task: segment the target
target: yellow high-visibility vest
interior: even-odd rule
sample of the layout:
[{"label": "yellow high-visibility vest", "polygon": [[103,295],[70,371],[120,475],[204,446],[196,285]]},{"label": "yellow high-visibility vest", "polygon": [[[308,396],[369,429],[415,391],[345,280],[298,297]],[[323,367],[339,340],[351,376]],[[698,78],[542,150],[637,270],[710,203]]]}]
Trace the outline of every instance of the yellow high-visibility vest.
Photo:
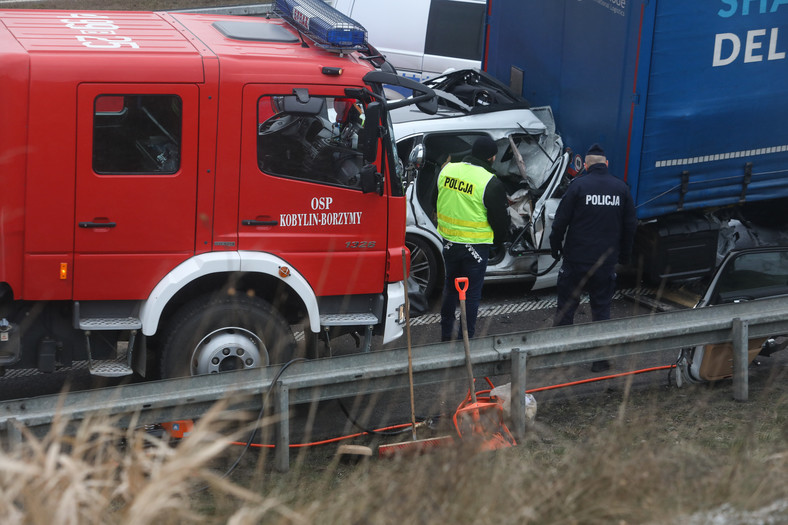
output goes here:
[{"label": "yellow high-visibility vest", "polygon": [[438,180],[438,192],[437,209],[438,231],[442,237],[451,242],[474,244],[493,244],[494,233],[487,219],[487,211],[483,201],[486,187],[494,175],[483,168],[469,163],[459,162],[447,164],[440,173]]}]

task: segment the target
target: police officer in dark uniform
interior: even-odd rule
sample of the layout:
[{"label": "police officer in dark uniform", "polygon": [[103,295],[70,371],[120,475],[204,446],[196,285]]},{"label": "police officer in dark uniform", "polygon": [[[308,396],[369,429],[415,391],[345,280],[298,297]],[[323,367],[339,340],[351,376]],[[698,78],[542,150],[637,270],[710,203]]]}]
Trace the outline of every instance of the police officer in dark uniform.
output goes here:
[{"label": "police officer in dark uniform", "polygon": [[[550,236],[552,256],[557,260],[563,257],[563,263],[558,275],[557,290],[557,311],[553,326],[572,324],[582,290],[588,291],[593,321],[609,319],[612,298],[615,288],[615,263],[627,264],[631,254],[636,226],[636,216],[632,197],[627,184],[608,171],[608,162],[599,144],[594,144],[589,149],[585,158],[586,173],[573,180],[558,207]],[[596,361],[592,367],[592,371],[602,371],[609,368],[607,361]]]},{"label": "police officer in dark uniform", "polygon": [[491,166],[497,153],[497,144],[489,137],[484,135],[474,141],[471,154],[460,161],[446,164],[438,176],[438,191],[436,207],[438,224],[438,231],[444,240],[443,252],[445,275],[441,312],[441,341],[451,340],[456,322],[455,315],[459,300],[455,285],[455,277],[467,277],[469,281],[466,296],[466,315],[468,336],[473,338],[484,278],[491,246],[504,242],[510,221],[507,209],[508,203],[503,183],[495,176]]}]

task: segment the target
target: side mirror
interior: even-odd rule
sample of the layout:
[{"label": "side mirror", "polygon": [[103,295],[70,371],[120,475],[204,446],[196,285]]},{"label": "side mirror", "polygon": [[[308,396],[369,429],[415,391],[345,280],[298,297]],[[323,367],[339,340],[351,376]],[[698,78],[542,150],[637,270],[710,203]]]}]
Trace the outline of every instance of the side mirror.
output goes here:
[{"label": "side mirror", "polygon": [[425,100],[416,103],[417,108],[426,114],[431,115],[435,115],[438,111],[438,97],[432,97]]},{"label": "side mirror", "polygon": [[405,169],[406,175],[406,182],[408,185],[412,183],[417,172],[423,167],[425,158],[425,148],[422,142],[414,146],[409,155],[408,159],[408,163]]},{"label": "side mirror", "polygon": [[414,146],[409,155],[409,167],[412,167],[418,170],[422,168],[424,163],[425,157],[425,148],[422,142]]},{"label": "side mirror", "polygon": [[381,174],[377,172],[376,166],[373,164],[365,164],[360,171],[360,185],[363,193],[366,194],[375,192],[382,196],[383,192],[383,178]]},{"label": "side mirror", "polygon": [[372,102],[365,107],[364,125],[359,134],[359,150],[361,151],[366,162],[374,163],[377,158],[377,154],[379,131],[380,121],[382,108],[380,102]]},{"label": "side mirror", "polygon": [[434,91],[429,87],[423,84],[407,78],[382,71],[375,70],[368,73],[364,76],[364,81],[369,84],[375,83],[384,84],[389,84],[413,91],[413,96],[403,99],[395,101],[388,101],[385,106],[390,110],[413,104],[416,104],[419,109],[427,114],[433,115],[437,113],[438,109],[438,101]]}]

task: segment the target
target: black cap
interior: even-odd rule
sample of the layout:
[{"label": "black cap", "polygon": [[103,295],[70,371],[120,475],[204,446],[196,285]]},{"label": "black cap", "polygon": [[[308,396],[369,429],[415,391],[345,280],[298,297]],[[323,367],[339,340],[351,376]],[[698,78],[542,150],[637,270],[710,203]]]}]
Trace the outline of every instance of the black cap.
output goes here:
[{"label": "black cap", "polygon": [[605,153],[601,146],[597,143],[594,143],[588,150],[586,154],[586,156],[598,156],[605,157]]},{"label": "black cap", "polygon": [[488,160],[497,154],[497,146],[493,140],[488,136],[485,135],[478,138],[474,143],[472,149],[472,156],[481,160]]}]

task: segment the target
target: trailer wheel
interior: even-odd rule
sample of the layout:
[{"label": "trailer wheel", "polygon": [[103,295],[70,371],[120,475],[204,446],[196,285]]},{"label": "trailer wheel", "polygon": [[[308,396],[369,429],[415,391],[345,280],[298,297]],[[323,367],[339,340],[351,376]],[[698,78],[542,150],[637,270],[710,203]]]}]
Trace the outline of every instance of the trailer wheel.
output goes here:
[{"label": "trailer wheel", "polygon": [[292,332],[283,317],[264,300],[253,296],[235,295],[220,299],[200,300],[188,304],[176,315],[166,335],[161,363],[162,377],[167,378],[217,373],[232,370],[252,368],[285,362],[296,356],[296,344]]},{"label": "trailer wheel", "polygon": [[410,277],[418,284],[420,292],[429,298],[435,293],[441,274],[442,264],[428,242],[415,235],[407,235],[405,243],[410,253]]}]

